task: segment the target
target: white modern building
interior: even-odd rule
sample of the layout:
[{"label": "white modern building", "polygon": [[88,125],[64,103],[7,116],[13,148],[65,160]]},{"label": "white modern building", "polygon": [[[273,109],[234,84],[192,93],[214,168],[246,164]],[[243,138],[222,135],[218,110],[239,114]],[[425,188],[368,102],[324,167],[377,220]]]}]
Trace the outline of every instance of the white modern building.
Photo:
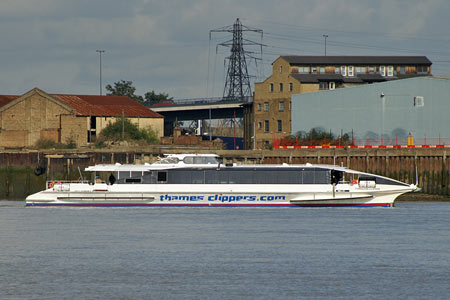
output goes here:
[{"label": "white modern building", "polygon": [[319,128],[336,136],[347,133],[352,134],[358,143],[363,143],[370,140],[376,140],[380,141],[382,136],[385,144],[391,144],[397,140],[404,142],[411,133],[417,144],[450,144],[450,78],[438,77],[419,77],[414,78],[384,82],[332,90],[292,95],[292,134],[302,131],[308,132],[313,128]]}]

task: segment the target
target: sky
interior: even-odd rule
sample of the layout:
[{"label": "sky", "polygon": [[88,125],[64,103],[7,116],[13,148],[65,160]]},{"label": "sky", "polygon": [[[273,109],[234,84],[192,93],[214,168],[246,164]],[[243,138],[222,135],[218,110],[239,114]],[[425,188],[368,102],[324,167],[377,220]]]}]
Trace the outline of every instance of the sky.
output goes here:
[{"label": "sky", "polygon": [[102,93],[106,93],[105,86],[121,80],[132,81],[138,95],[151,91],[168,94],[176,99],[219,97],[223,94],[229,47],[218,45],[232,39],[231,33],[209,32],[233,24],[238,17],[243,25],[262,30],[264,35],[244,31],[244,38],[265,45],[261,47],[248,47],[255,59],[248,59],[248,69],[253,81],[262,81],[271,74],[271,63],[281,55],[323,55],[326,41],[327,55],[425,55],[433,62],[432,75],[450,76],[450,0],[283,0],[279,1],[257,0],[62,0],[0,0],[0,95],[21,95],[36,87],[48,93],[100,95],[100,54],[95,50],[102,50]]}]

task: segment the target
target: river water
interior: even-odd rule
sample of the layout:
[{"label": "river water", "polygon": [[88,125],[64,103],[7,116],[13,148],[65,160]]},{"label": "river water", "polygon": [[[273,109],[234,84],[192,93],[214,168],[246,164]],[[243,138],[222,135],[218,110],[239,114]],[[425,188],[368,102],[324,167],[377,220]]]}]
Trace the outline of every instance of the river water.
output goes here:
[{"label": "river water", "polygon": [[450,299],[450,203],[399,202],[395,208],[163,208],[113,208],[23,207],[23,202],[0,201],[0,299]]}]

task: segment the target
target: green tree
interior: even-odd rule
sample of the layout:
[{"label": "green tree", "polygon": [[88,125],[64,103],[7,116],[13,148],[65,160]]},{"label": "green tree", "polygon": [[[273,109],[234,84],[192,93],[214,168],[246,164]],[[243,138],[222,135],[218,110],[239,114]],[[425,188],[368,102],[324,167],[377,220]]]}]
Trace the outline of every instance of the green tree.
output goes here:
[{"label": "green tree", "polygon": [[173,97],[169,97],[169,95],[165,93],[162,93],[156,94],[154,90],[153,90],[150,92],[145,93],[144,97],[145,101],[145,104],[150,105],[150,106],[155,104],[163,102],[172,101],[173,99]]},{"label": "green tree", "polygon": [[143,97],[135,94],[136,89],[133,85],[132,81],[129,81],[121,80],[119,81],[114,83],[114,87],[108,84],[105,89],[110,93],[107,93],[107,95],[118,96],[126,96],[132,99],[141,103],[145,102],[144,101]]}]

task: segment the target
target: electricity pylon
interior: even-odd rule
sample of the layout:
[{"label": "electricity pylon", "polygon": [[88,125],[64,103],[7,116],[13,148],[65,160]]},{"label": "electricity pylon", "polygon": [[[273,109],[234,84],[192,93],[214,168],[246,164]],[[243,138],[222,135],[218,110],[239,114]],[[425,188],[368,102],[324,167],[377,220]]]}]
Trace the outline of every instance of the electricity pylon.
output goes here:
[{"label": "electricity pylon", "polygon": [[254,56],[254,52],[246,51],[243,46],[259,46],[262,54],[262,47],[265,45],[243,38],[243,31],[260,33],[262,40],[263,30],[248,27],[241,24],[241,23],[238,17],[234,24],[217,29],[211,30],[209,36],[211,41],[211,33],[228,32],[233,34],[233,39],[217,45],[216,50],[218,46],[231,47],[231,54],[226,59],[228,62],[228,67],[223,96],[224,100],[241,100],[248,96],[252,96],[252,92],[250,82],[250,76],[248,73],[246,57],[257,60],[261,60],[261,58]]}]

